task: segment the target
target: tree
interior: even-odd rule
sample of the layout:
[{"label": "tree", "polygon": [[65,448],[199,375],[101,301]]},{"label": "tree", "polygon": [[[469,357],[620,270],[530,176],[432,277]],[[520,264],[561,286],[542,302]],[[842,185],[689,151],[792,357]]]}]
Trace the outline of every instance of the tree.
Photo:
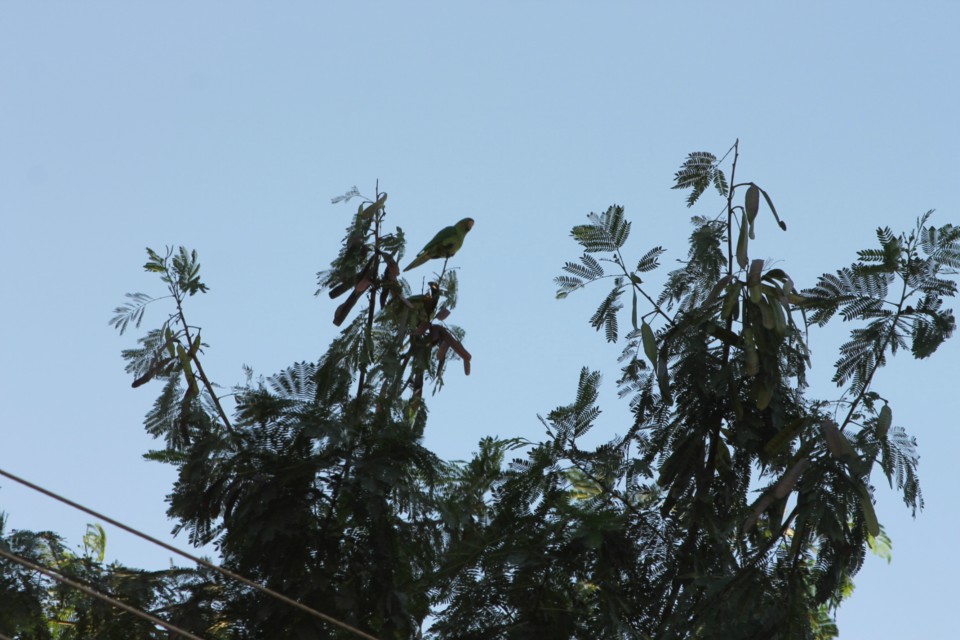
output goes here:
[{"label": "tree", "polygon": [[[180,475],[170,499],[169,514],[195,545],[216,542],[226,567],[379,637],[411,638],[430,611],[430,590],[442,536],[434,496],[444,480],[444,463],[420,444],[427,415],[422,397],[425,384],[441,385],[447,358],[461,358],[468,373],[470,355],[462,345],[463,330],[443,323],[456,305],[456,272],[444,270],[424,294],[413,296],[399,277],[404,238],[400,228],[388,233],[384,227],[386,194],[378,193],[359,207],[351,222],[341,250],[328,271],[318,273],[319,293],[328,292],[332,299],[347,295],[334,314],[334,325],[345,325],[325,356],[315,363],[299,362],[277,375],[234,389],[237,406],[233,418],[227,415],[201,365],[201,333],[186,320],[184,301],[205,290],[196,254],[182,248],[162,255],[149,249],[146,270],[160,274],[174,303],[174,313],[124,354],[137,386],[157,377],[165,386],[146,422],[148,431],[165,440],[166,448],[147,457],[176,466]],[[224,600],[225,617],[233,621],[232,637],[330,637],[330,625],[248,589],[235,587]],[[140,322],[151,297],[133,293],[128,304],[118,309],[113,323],[120,331]],[[346,322],[361,301],[365,305]]]},{"label": "tree", "polygon": [[[799,290],[787,272],[750,257],[763,211],[786,230],[769,194],[754,182],[736,182],[739,145],[721,159],[704,152],[690,154],[674,178],[691,207],[710,189],[724,200],[720,216],[694,216],[687,258],[654,297],[647,281],[665,250],[649,247],[635,263],[624,258],[631,226],[622,207],[613,206],[571,230],[584,253],[556,279],[560,298],[604,281],[612,284],[589,323],[610,342],[623,344],[617,387],[632,409],[633,421],[602,446],[585,447],[582,438],[597,422],[600,372],[581,370],[574,401],[546,415],[544,441],[484,438],[470,461],[445,463],[421,444],[428,415],[424,389],[440,389],[449,359],[471,364],[462,329],[446,323],[458,300],[456,272],[444,265],[423,292],[413,292],[401,277],[404,233],[386,226],[386,193],[363,199],[356,188],[334,201],[362,199],[329,270],[318,273],[318,293],[341,300],[332,320],[341,330],[323,357],[244,384],[225,395],[202,368],[208,346],[187,318],[188,298],[206,292],[195,251],[149,251],[145,269],[159,276],[167,295],[130,294],[111,322],[121,332],[140,325],[150,304],[168,298],[170,314],[123,354],[135,388],[155,380],[163,385],[144,427],[164,445],[146,456],[178,469],[167,512],[194,545],[216,543],[223,566],[355,628],[338,626],[204,568],[138,575],[137,604],[184,628],[216,638],[319,637],[440,638],[829,638],[838,635],[831,613],[847,594],[868,548],[883,549],[887,542],[872,506],[875,466],[914,511],[922,507],[915,441],[892,422],[892,408],[872,386],[875,374],[900,347],[928,358],[952,332],[956,322],[942,300],[957,293],[951,276],[960,264],[960,228],[931,226],[926,213],[909,233],[877,232],[879,247],[861,251],[856,262]],[[24,638],[51,638],[47,621],[73,605],[64,593],[5,564],[0,603],[22,598],[24,615],[0,619],[0,632]],[[838,316],[856,324],[836,363],[837,400],[808,397],[806,334]],[[85,579],[113,592],[127,569],[95,567]],[[120,621],[110,633],[157,637]],[[622,313],[629,312],[629,329],[621,331]]]},{"label": "tree", "polygon": [[[513,460],[504,474],[492,473],[517,443],[485,441],[478,456],[456,478],[461,495],[492,496],[450,538],[440,593],[446,604],[435,627],[440,637],[701,638],[829,638],[837,635],[831,613],[849,590],[868,548],[888,548],[873,507],[872,471],[878,468],[913,511],[922,507],[915,440],[892,422],[892,409],[872,385],[875,373],[902,347],[918,358],[929,357],[952,332],[956,322],[942,300],[957,293],[950,276],[960,264],[960,228],[929,226],[929,211],[908,234],[877,229],[879,247],[859,252],[857,261],[800,291],[786,272],[750,258],[762,200],[782,230],[787,231],[768,193],[753,182],[735,182],[739,146],[733,145],[729,180],[714,154],[691,153],[675,176],[675,188],[688,190],[690,207],[712,186],[726,203],[718,217],[694,216],[687,261],[668,275],[662,293],[654,299],[642,278],[657,267],[662,247],[649,248],[630,269],[623,252],[631,227],[622,207],[614,206],[573,228],[571,234],[584,251],[578,262],[567,262],[556,281],[560,298],[605,279],[613,283],[589,322],[611,342],[623,342],[620,395],[630,398],[634,421],[623,435],[589,451],[578,442],[596,421],[599,372],[581,371],[575,402],[552,411],[544,421],[548,438]],[[808,398],[806,331],[826,325],[836,314],[857,325],[842,348],[833,380],[843,391],[837,400]],[[620,311],[630,311],[630,330],[620,339]]]}]

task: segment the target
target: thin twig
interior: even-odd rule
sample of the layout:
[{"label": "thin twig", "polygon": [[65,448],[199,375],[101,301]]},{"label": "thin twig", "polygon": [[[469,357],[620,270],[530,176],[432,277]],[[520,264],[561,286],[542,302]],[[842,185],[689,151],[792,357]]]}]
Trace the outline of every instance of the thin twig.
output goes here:
[{"label": "thin twig", "polygon": [[[206,389],[213,401],[220,417],[224,424],[228,432],[235,435],[235,431],[213,388],[212,383],[206,375],[201,364],[197,353],[193,353],[191,359],[196,366],[200,378],[203,382]],[[183,329],[188,348],[188,353],[192,352],[193,340],[190,334],[189,326],[186,320],[182,305],[182,298],[177,290],[174,295],[178,313],[178,318]]]}]

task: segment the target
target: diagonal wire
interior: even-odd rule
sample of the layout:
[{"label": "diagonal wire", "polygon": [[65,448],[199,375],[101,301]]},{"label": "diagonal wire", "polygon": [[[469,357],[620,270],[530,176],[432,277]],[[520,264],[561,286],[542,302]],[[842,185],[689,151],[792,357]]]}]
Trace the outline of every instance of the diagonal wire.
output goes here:
[{"label": "diagonal wire", "polygon": [[335,618],[314,609],[278,592],[222,567],[213,564],[201,558],[184,551],[84,506],[77,503],[4,470],[0,468],[0,474],[16,482],[119,528],[214,571],[301,610],[324,621],[339,627],[367,640],[379,640],[379,639]]},{"label": "diagonal wire", "polygon": [[204,640],[203,638],[173,625],[159,618],[120,601],[79,582],[71,579],[54,570],[35,563],[20,556],[0,548],[0,557],[6,558],[27,568],[45,575],[53,579],[124,610],[150,622],[191,640]]}]

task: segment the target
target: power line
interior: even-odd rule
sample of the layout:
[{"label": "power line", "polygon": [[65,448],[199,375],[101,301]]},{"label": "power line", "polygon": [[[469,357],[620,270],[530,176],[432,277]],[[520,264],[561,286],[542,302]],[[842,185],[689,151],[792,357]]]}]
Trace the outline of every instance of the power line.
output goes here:
[{"label": "power line", "polygon": [[316,610],[295,600],[229,570],[213,564],[201,558],[181,550],[171,545],[66,498],[54,492],[39,486],[0,468],[0,474],[35,491],[41,493],[119,528],[214,571],[301,610],[317,618],[341,628],[367,640],[380,640],[348,624]]},{"label": "power line", "polygon": [[150,622],[191,640],[205,640],[200,637],[173,625],[159,618],[120,601],[83,584],[66,577],[54,570],[32,562],[18,555],[7,551],[0,548],[0,557],[6,558],[27,568],[43,574],[53,579],[124,610]]}]

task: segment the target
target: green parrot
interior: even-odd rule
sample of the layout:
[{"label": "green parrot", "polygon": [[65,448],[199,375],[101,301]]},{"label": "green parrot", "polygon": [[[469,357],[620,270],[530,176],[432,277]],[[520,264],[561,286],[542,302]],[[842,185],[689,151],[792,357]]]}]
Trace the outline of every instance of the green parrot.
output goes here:
[{"label": "green parrot", "polygon": [[436,234],[417,255],[415,259],[403,271],[408,271],[432,259],[441,258],[447,259],[453,256],[461,247],[466,234],[472,229],[475,221],[471,218],[464,218],[452,226],[445,227]]}]

